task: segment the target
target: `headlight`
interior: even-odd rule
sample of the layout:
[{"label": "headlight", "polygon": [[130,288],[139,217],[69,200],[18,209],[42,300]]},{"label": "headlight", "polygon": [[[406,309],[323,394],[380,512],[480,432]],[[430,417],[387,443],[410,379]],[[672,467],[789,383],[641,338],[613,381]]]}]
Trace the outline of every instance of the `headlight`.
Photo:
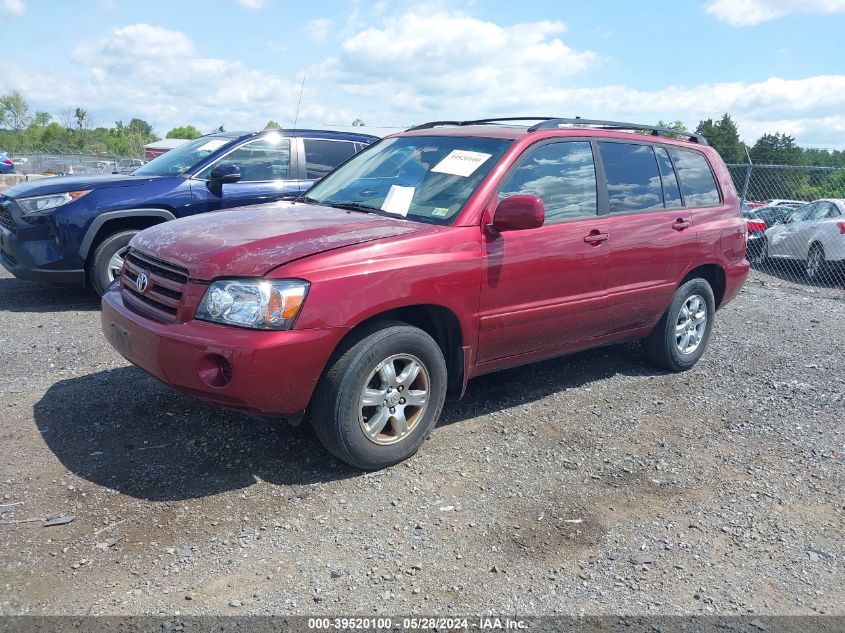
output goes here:
[{"label": "headlight", "polygon": [[206,292],[196,313],[196,318],[200,320],[257,329],[282,330],[290,329],[303,303],[309,286],[307,282],[296,280],[241,279],[214,281]]},{"label": "headlight", "polygon": [[23,198],[17,199],[16,201],[26,215],[36,214],[48,211],[64,205],[80,198],[88,194],[92,190],[85,190],[81,191],[74,191]]}]

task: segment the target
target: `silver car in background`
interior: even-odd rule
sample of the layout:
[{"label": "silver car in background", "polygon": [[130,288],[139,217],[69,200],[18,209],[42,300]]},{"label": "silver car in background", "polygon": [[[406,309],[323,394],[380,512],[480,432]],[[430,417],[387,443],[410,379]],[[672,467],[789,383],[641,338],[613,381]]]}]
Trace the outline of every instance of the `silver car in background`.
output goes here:
[{"label": "silver car in background", "polygon": [[829,268],[833,263],[840,264],[845,260],[845,199],[821,199],[809,203],[795,210],[783,223],[772,226],[766,230],[765,258],[773,259],[797,260],[804,262],[804,271],[808,279],[815,281],[824,281]]}]

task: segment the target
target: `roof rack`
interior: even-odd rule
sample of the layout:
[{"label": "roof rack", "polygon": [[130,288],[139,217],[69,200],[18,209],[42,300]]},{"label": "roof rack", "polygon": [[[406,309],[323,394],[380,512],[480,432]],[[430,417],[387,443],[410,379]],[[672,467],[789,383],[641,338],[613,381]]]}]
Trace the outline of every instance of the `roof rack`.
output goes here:
[{"label": "roof rack", "polygon": [[689,141],[703,145],[708,144],[705,138],[699,134],[668,128],[657,127],[643,124],[598,120],[577,118],[549,118],[528,128],[529,133],[540,130],[555,129],[564,126],[579,126],[610,130],[627,130],[644,133],[649,133],[654,136],[666,137],[671,136],[685,137]]},{"label": "roof rack", "polygon": [[545,121],[554,119],[556,117],[500,117],[496,118],[491,118],[472,120],[461,121],[449,120],[428,122],[409,128],[405,131],[410,131],[426,129],[443,126],[462,126],[492,124],[504,122],[525,121]]},{"label": "roof rack", "polygon": [[528,133],[543,130],[554,129],[565,126],[589,127],[598,129],[640,132],[662,137],[677,136],[702,145],[708,145],[706,139],[699,134],[673,129],[633,123],[575,118],[545,117],[499,117],[464,121],[448,120],[427,122],[410,128],[406,131],[424,130],[442,126],[462,126],[492,124],[505,122],[526,121],[540,121],[527,129]]}]

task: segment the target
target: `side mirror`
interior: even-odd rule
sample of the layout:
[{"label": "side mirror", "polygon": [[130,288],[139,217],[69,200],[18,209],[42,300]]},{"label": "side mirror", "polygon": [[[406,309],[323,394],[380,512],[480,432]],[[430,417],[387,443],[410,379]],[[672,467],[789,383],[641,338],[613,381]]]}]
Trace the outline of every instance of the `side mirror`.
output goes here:
[{"label": "side mirror", "polygon": [[241,178],[240,167],[232,164],[222,163],[217,165],[212,169],[207,185],[210,190],[218,195],[222,193],[222,185],[238,182]]},{"label": "side mirror", "polygon": [[540,197],[527,195],[515,195],[504,199],[496,206],[491,227],[496,232],[532,229],[541,227],[544,223],[545,218],[544,203]]}]

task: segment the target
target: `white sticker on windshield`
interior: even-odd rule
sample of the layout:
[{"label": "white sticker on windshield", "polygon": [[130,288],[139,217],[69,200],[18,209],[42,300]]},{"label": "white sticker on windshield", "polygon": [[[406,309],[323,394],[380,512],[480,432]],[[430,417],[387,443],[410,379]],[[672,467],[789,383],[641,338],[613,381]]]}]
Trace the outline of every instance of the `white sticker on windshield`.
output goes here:
[{"label": "white sticker on windshield", "polygon": [[453,150],[430,171],[466,177],[470,175],[488,159],[493,155],[490,154],[461,150]]},{"label": "white sticker on windshield", "polygon": [[412,200],[415,191],[415,187],[411,187],[392,185],[381,207],[382,210],[391,213],[407,216]]},{"label": "white sticker on windshield", "polygon": [[226,144],[229,141],[225,140],[215,139],[214,140],[210,140],[198,148],[198,151],[207,151],[212,152]]}]

